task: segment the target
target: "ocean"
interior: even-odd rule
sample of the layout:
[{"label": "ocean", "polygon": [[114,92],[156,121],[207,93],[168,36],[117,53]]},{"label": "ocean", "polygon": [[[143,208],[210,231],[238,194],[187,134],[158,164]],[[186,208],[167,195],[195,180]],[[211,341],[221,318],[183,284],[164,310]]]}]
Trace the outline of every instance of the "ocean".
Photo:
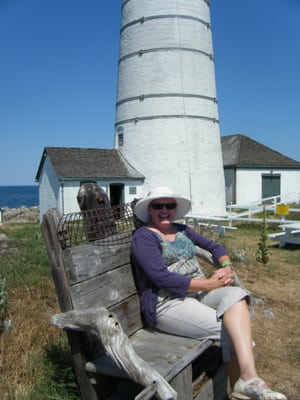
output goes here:
[{"label": "ocean", "polygon": [[38,186],[0,186],[0,208],[18,208],[23,206],[28,207],[39,206],[39,201]]}]

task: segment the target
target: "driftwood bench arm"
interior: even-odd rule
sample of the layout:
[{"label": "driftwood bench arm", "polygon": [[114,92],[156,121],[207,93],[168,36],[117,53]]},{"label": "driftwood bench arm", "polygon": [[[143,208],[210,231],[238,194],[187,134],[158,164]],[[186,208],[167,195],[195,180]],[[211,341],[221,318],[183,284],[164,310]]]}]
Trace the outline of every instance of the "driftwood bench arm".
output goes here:
[{"label": "driftwood bench arm", "polygon": [[141,392],[138,399],[146,399],[156,391],[156,396],[162,400],[173,400],[177,399],[177,393],[163,377],[154,369],[140,357],[136,353],[132,345],[127,336],[124,332],[116,315],[103,307],[98,307],[86,310],[74,310],[54,315],[51,320],[51,324],[64,329],[80,330],[92,333],[98,336],[106,351],[116,364],[124,370],[132,380],[146,387],[145,391]]},{"label": "driftwood bench arm", "polygon": [[154,397],[157,393],[157,386],[156,382],[153,382],[144,389],[136,396],[135,396],[134,400],[149,400],[153,399],[153,395]]}]

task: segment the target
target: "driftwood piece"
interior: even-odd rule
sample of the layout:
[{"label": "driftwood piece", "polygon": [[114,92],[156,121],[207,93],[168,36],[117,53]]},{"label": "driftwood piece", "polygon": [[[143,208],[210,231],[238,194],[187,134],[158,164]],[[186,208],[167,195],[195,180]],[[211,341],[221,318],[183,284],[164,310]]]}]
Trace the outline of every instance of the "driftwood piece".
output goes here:
[{"label": "driftwood piece", "polygon": [[[129,377],[136,382],[146,387],[151,386],[150,392],[153,396],[153,389],[155,388],[157,393],[157,397],[162,400],[177,400],[177,393],[163,377],[140,357],[136,353],[132,345],[123,330],[116,316],[103,307],[99,307],[87,310],[74,310],[52,316],[51,323],[57,327],[78,330],[83,330],[97,335],[100,339],[106,351],[119,367],[126,371]],[[149,398],[143,396],[142,398]]]}]

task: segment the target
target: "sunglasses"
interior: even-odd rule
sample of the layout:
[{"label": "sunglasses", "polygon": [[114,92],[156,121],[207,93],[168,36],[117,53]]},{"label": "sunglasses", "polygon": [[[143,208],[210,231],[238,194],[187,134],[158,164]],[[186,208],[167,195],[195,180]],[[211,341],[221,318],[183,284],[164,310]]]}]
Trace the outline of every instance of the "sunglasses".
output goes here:
[{"label": "sunglasses", "polygon": [[176,208],[177,204],[175,202],[173,203],[151,203],[150,205],[152,209],[157,210],[162,210],[164,207],[168,210],[172,210]]}]

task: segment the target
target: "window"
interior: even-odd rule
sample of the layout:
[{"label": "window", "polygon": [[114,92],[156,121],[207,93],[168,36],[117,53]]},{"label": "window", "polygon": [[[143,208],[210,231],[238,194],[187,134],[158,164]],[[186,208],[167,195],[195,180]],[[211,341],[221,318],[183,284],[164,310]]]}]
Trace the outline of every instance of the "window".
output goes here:
[{"label": "window", "polygon": [[123,146],[124,142],[124,135],[123,133],[119,133],[118,136],[118,144],[119,146]]},{"label": "window", "polygon": [[132,195],[136,195],[137,192],[136,187],[129,187],[129,194]]},{"label": "window", "polygon": [[123,146],[124,142],[124,128],[121,126],[120,125],[117,129],[118,139],[118,147]]}]

